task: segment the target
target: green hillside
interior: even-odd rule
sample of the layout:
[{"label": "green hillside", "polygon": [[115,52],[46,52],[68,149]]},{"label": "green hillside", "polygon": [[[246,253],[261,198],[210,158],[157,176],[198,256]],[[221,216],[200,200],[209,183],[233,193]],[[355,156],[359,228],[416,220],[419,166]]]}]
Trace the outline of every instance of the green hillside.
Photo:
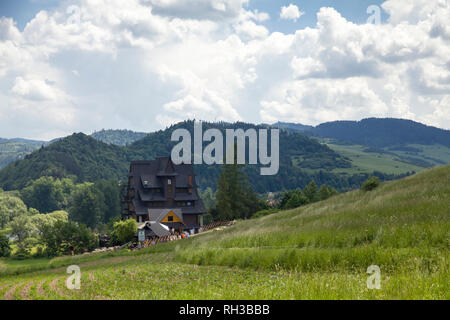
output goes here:
[{"label": "green hillside", "polygon": [[360,172],[372,172],[375,167],[377,171],[394,174],[399,174],[409,172],[419,172],[425,169],[428,163],[424,161],[418,163],[419,160],[414,163],[392,152],[387,152],[382,149],[369,149],[365,146],[348,144],[340,144],[326,143],[330,148],[340,154],[352,160],[352,167],[345,170],[336,169],[334,172],[338,172],[344,174],[350,174]]},{"label": "green hillside", "polygon": [[[186,121],[172,126],[164,130],[152,133],[141,139],[127,146],[122,147],[97,141],[93,138],[81,133],[70,136],[55,142],[28,155],[22,160],[10,164],[0,171],[0,187],[6,190],[21,189],[37,178],[48,175],[60,178],[70,176],[76,177],[78,182],[114,178],[119,179],[125,177],[131,160],[148,159],[153,159],[158,156],[165,156],[170,155],[172,148],[176,143],[170,141],[172,131],[178,128],[186,128],[193,131],[193,121]],[[338,169],[351,168],[350,160],[315,140],[299,134],[282,131],[280,135],[280,169],[278,174],[274,176],[260,176],[260,165],[248,165],[245,169],[252,185],[257,192],[276,191],[287,189],[304,188],[312,179],[319,185],[326,184],[340,190],[347,190],[358,187],[370,174],[366,172],[351,174],[344,176],[331,171]],[[202,188],[215,188],[220,171],[220,166],[196,165],[197,181]],[[203,123],[204,130],[214,127],[224,132],[226,128],[258,129],[264,127],[243,123]],[[394,179],[400,176],[377,173],[382,180]]]},{"label": "green hillside", "polygon": [[21,160],[11,163],[0,171],[0,187],[7,190],[21,189],[26,186],[32,181],[37,179],[42,176],[51,176],[60,178],[74,176],[80,181],[96,181],[101,179],[120,178],[127,172],[130,161],[124,149],[118,146],[105,144],[79,132],[55,142],[48,146],[41,148],[26,156]]},{"label": "green hillside", "polygon": [[403,146],[407,144],[414,144],[429,145],[438,144],[450,147],[450,130],[446,130],[422,124],[411,120],[390,118],[369,118],[358,121],[334,121],[321,124],[308,131],[315,136],[332,138],[352,143],[376,147]]},{"label": "green hillside", "polygon": [[359,121],[337,121],[324,123],[315,127],[307,126],[300,124],[279,122],[274,125],[290,132],[297,132],[317,139],[342,156],[351,160],[352,164],[349,168],[336,168],[332,172],[345,176],[358,173],[370,173],[377,171],[389,174],[400,174],[410,172],[418,172],[434,166],[450,164],[450,131],[424,125],[410,120],[386,118],[370,118]]},{"label": "green hillside", "polygon": [[[277,213],[257,219],[241,221],[226,229],[210,231],[188,239],[161,244],[135,252],[121,251],[19,263],[4,259],[0,261],[1,276],[0,283],[0,297],[11,299],[381,299],[449,299],[450,195],[450,165],[425,171],[398,181],[384,183],[371,192],[354,191],[296,209]],[[63,284],[67,276],[63,266],[77,263],[82,269],[82,290],[68,291]],[[379,290],[366,288],[367,268],[371,265],[378,265],[381,271],[381,286]]]},{"label": "green hillside", "polygon": [[33,151],[41,147],[46,142],[40,141],[29,140],[21,139],[0,139],[0,169],[4,167],[8,164],[12,162],[22,158]]}]

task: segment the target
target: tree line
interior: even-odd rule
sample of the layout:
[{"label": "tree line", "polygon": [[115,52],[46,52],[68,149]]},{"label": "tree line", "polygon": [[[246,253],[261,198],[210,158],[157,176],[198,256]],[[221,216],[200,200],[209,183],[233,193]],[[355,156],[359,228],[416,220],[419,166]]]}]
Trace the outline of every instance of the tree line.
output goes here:
[{"label": "tree line", "polygon": [[31,256],[51,256],[60,255],[70,249],[75,253],[89,251],[98,246],[98,233],[113,233],[114,223],[120,220],[121,214],[121,201],[123,186],[118,180],[100,180],[94,183],[87,183],[75,184],[73,180],[67,178],[59,179],[51,177],[41,177],[20,191],[8,192],[0,191],[0,230],[4,230],[0,234],[0,255],[11,255],[11,248],[6,234],[13,238],[18,247],[14,254],[18,258],[23,258]]}]

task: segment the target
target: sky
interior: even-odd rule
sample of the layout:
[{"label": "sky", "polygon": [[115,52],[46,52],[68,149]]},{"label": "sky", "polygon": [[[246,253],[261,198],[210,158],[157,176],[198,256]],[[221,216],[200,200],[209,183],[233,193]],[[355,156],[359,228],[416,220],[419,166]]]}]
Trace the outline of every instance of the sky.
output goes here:
[{"label": "sky", "polygon": [[0,0],[0,137],[48,140],[81,131],[87,133],[103,129],[126,129],[148,132],[158,130],[184,119],[196,119],[210,121],[242,121],[256,123],[293,122],[311,125],[338,120],[358,120],[369,117],[386,117],[405,118],[450,130],[450,0],[353,0],[311,0],[307,1],[239,0]]}]

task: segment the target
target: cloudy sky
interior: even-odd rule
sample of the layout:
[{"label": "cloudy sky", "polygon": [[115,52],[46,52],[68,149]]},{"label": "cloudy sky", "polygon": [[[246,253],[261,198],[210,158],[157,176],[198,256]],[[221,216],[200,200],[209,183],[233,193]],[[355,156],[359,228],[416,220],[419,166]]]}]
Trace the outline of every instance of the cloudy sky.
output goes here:
[{"label": "cloudy sky", "polygon": [[333,120],[357,120],[367,117],[402,117],[450,130],[450,0],[360,0],[348,1],[306,0],[298,1],[246,0],[81,0],[64,1],[44,0],[0,0],[0,137],[21,137],[45,140],[81,131],[88,133],[105,128],[153,131],[183,119],[221,120],[271,123],[285,121],[314,125]]}]

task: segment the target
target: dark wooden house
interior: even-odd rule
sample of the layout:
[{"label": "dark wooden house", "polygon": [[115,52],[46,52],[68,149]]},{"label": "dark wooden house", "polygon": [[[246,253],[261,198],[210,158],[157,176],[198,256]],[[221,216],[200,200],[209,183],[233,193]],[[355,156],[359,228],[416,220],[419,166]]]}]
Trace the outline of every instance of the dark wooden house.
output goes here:
[{"label": "dark wooden house", "polygon": [[187,230],[197,232],[199,227],[203,225],[202,216],[206,211],[202,201],[198,194],[193,164],[185,164],[175,165],[169,157],[160,157],[155,160],[149,161],[132,161],[130,167],[127,194],[124,201],[124,205],[123,218],[135,218],[139,225],[152,225],[146,221],[163,224],[177,231],[183,231]]}]

